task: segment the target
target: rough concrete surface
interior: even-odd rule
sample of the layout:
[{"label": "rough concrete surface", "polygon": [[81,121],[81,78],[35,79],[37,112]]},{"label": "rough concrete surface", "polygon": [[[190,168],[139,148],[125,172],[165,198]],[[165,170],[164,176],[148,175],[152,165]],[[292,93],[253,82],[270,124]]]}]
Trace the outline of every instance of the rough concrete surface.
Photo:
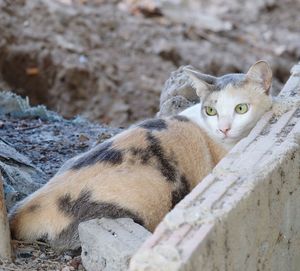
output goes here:
[{"label": "rough concrete surface", "polygon": [[79,234],[82,245],[82,262],[87,271],[124,271],[128,269],[129,262],[131,257],[137,250],[145,240],[145,239],[151,235],[147,230],[138,224],[134,223],[132,219],[127,218],[113,219],[102,218],[80,223],[79,228]]},{"label": "rough concrete surface", "polygon": [[199,102],[199,98],[196,93],[195,89],[191,85],[191,81],[187,75],[183,72],[183,68],[186,67],[192,68],[192,66],[183,66],[175,71],[173,71],[168,79],[165,83],[161,93],[160,100],[160,110],[156,116],[162,117],[166,116],[175,115],[194,104]]},{"label": "rough concrete surface", "polygon": [[[300,266],[300,217],[299,213],[300,201],[299,177],[300,173],[300,112],[299,103],[289,107],[281,115],[277,112],[268,112],[249,135],[238,144],[234,148],[198,186],[168,214],[152,235],[134,256],[131,261],[130,270],[165,271],[226,270],[230,271],[243,270],[298,271]],[[299,102],[300,76],[300,64],[293,69],[293,73],[281,93],[281,97]]]}]

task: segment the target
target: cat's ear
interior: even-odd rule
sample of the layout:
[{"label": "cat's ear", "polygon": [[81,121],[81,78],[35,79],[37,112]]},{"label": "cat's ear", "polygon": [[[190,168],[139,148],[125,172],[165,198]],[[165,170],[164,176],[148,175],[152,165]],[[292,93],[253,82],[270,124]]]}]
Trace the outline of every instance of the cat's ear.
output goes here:
[{"label": "cat's ear", "polygon": [[250,67],[249,71],[247,72],[247,76],[248,78],[257,82],[261,84],[263,87],[266,93],[268,94],[272,83],[272,71],[270,67],[266,61],[260,60]]},{"label": "cat's ear", "polygon": [[203,74],[193,69],[188,67],[184,67],[183,70],[189,77],[190,78],[192,82],[192,86],[196,91],[196,92],[199,97],[203,97],[206,93],[214,89],[214,83],[215,85],[217,79],[214,77],[209,75]]}]

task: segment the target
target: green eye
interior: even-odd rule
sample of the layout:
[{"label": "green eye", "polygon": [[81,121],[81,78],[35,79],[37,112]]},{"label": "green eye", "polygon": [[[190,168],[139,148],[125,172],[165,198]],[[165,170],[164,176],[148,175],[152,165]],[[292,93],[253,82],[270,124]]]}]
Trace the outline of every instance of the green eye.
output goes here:
[{"label": "green eye", "polygon": [[235,108],[235,112],[239,114],[245,114],[249,109],[248,105],[246,104],[238,104]]},{"label": "green eye", "polygon": [[218,113],[217,112],[214,108],[209,106],[205,106],[205,111],[208,116],[214,116]]}]

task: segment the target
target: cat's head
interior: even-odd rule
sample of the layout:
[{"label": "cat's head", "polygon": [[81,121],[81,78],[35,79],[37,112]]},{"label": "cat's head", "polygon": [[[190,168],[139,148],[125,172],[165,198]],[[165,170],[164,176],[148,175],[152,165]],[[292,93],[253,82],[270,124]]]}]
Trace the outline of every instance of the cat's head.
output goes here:
[{"label": "cat's head", "polygon": [[185,72],[188,74],[197,93],[200,98],[200,115],[206,130],[218,141],[226,145],[231,146],[247,135],[266,111],[270,109],[272,101],[269,95],[272,79],[272,72],[266,61],[257,61],[249,70],[246,74],[228,74],[221,77],[214,77],[203,74],[191,69],[185,68]]}]

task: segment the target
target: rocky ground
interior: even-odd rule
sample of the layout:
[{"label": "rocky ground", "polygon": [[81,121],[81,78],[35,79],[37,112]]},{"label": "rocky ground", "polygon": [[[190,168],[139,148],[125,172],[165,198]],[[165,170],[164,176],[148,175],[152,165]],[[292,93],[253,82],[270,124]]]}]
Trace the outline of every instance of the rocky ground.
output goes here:
[{"label": "rocky ground", "polygon": [[77,270],[81,271],[85,270],[82,265],[81,261],[81,257],[66,253],[62,254],[58,254],[53,251],[47,244],[39,243],[23,243],[14,241],[13,245],[15,253],[15,259],[13,263],[6,261],[0,259],[0,270],[7,271],[34,271],[32,270],[41,271],[72,271]]},{"label": "rocky ground", "polygon": [[218,0],[209,1],[141,0],[58,0],[50,1],[20,0],[12,1],[0,0],[0,78],[2,87],[12,88],[22,95],[28,95],[34,104],[41,103],[69,118],[80,113],[89,119],[116,126],[125,126],[137,120],[154,115],[158,110],[160,92],[166,79],[180,65],[191,64],[205,72],[217,75],[232,72],[246,71],[257,59],[267,59],[270,63],[275,74],[274,88],[276,92],[287,78],[291,67],[300,57],[298,32],[300,5],[297,0],[276,0],[248,1],[243,4],[236,0],[232,1]]}]

